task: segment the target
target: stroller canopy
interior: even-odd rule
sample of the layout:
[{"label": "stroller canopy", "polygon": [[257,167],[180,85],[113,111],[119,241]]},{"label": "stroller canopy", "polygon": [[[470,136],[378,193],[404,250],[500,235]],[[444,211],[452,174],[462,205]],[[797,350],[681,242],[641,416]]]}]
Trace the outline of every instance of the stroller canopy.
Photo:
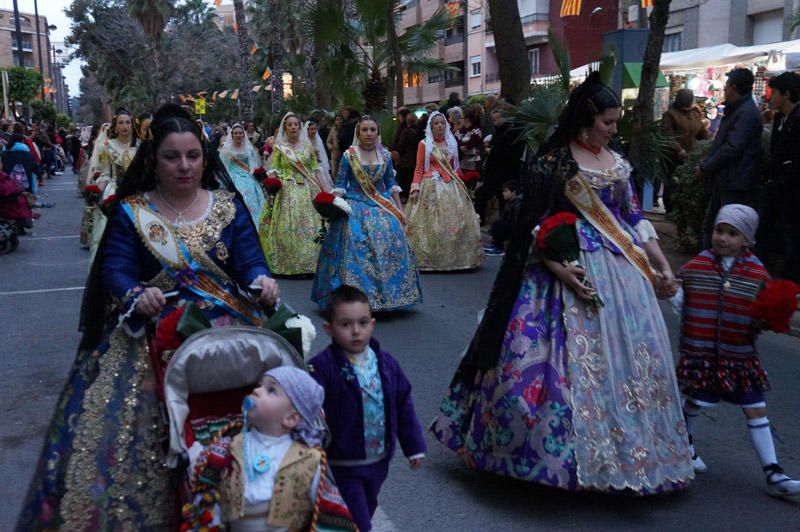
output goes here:
[{"label": "stroller canopy", "polygon": [[177,349],[169,363],[165,374],[164,391],[170,426],[170,447],[166,463],[171,467],[176,467],[179,458],[187,451],[184,428],[189,412],[188,398],[190,394],[215,392],[252,385],[259,382],[262,374],[272,368],[285,365],[304,368],[303,360],[287,340],[272,331],[247,326],[233,326],[207,329],[192,335]]}]

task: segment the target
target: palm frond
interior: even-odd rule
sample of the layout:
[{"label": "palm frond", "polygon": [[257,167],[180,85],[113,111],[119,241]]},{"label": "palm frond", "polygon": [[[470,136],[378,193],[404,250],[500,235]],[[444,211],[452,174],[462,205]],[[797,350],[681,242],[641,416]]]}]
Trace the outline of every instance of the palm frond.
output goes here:
[{"label": "palm frond", "polygon": [[560,83],[534,84],[531,88],[531,96],[522,102],[515,108],[511,121],[520,132],[520,136],[525,140],[532,151],[536,152],[540,147],[554,131],[569,93],[565,91]]},{"label": "palm frond", "polygon": [[558,68],[560,79],[560,84],[563,90],[568,92],[570,87],[570,60],[568,48],[566,42],[561,39],[551,28],[548,32],[548,42]]}]

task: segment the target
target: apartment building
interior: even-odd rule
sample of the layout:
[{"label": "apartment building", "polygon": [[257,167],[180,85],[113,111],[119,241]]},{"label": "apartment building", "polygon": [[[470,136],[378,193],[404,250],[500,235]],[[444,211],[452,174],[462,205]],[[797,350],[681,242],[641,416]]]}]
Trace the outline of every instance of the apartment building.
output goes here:
[{"label": "apartment building", "polygon": [[784,22],[792,13],[800,9],[800,0],[673,0],[670,9],[670,16],[666,32],[664,51],[670,52],[727,43],[742,46],[774,43],[797,38],[796,31],[793,37]]},{"label": "apartment building", "polygon": [[61,71],[63,56],[59,56],[60,48],[50,41],[50,27],[46,18],[40,14],[38,18],[39,28],[39,33],[37,38],[36,23],[36,18],[34,14],[19,12],[19,19],[22,38],[21,47],[17,45],[14,14],[13,10],[0,10],[0,68],[7,68],[13,66],[21,66],[38,69],[42,72],[45,79],[46,96],[52,100],[59,111],[66,112],[69,108],[69,98],[66,85]]},{"label": "apartment building", "polygon": [[[462,0],[457,3],[458,15],[437,46],[431,52],[432,56],[442,58],[451,68],[445,71],[419,75],[406,76],[404,98],[408,106],[443,100],[454,91],[464,98],[478,94],[497,93],[501,90],[495,43],[495,33],[504,30],[493,26],[486,0]],[[595,4],[591,9],[583,8],[581,15],[564,18],[560,17],[561,0],[516,0],[523,32],[532,79],[557,73],[557,67],[549,49],[548,30],[552,30],[568,43],[573,67],[597,60],[602,46],[602,34],[617,28],[618,12],[618,0],[601,0],[584,4]],[[445,0],[406,0],[400,25],[401,30],[419,24],[445,5],[453,3]]]}]

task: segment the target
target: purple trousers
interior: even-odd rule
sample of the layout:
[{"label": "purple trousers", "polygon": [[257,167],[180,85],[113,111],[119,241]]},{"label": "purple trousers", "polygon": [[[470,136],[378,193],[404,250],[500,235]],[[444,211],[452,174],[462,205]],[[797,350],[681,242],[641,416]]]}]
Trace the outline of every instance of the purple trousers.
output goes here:
[{"label": "purple trousers", "polygon": [[383,483],[387,477],[389,465],[389,458],[376,463],[364,466],[342,467],[332,465],[331,468],[339,490],[350,511],[355,522],[361,532],[367,532],[372,529],[371,520],[378,505],[378,494]]}]

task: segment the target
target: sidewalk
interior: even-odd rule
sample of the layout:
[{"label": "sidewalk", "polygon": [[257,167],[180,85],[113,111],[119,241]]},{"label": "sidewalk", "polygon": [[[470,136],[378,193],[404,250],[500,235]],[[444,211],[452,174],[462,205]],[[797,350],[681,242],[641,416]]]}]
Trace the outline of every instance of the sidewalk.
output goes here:
[{"label": "sidewalk", "polygon": [[[651,221],[659,235],[661,248],[674,271],[677,272],[684,263],[693,257],[684,253],[679,246],[676,230],[673,224],[665,220],[664,214],[658,213],[646,213],[647,219]],[[800,311],[795,313],[791,323],[791,330],[789,334],[793,336],[800,337]]]}]

